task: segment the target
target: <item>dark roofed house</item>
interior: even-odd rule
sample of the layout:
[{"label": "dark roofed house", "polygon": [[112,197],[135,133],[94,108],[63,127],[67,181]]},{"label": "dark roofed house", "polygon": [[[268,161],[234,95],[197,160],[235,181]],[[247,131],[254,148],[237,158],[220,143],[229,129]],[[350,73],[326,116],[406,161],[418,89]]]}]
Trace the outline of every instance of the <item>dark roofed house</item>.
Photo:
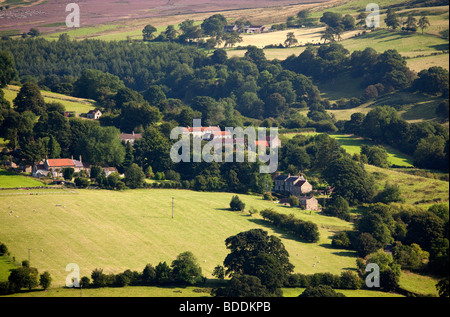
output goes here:
[{"label": "dark roofed house", "polygon": [[121,141],[125,143],[131,143],[133,145],[135,141],[142,138],[143,137],[142,134],[138,134],[133,132],[132,134],[121,134],[120,137]]},{"label": "dark roofed house", "polygon": [[288,192],[294,195],[298,196],[309,193],[313,190],[312,185],[302,176],[304,175],[293,176],[289,174],[287,175],[283,175],[279,174],[281,175],[276,176],[274,180],[274,191],[279,192]]},{"label": "dark roofed house", "polygon": [[99,110],[91,110],[87,113],[86,117],[90,119],[98,120],[102,115],[102,112]]}]

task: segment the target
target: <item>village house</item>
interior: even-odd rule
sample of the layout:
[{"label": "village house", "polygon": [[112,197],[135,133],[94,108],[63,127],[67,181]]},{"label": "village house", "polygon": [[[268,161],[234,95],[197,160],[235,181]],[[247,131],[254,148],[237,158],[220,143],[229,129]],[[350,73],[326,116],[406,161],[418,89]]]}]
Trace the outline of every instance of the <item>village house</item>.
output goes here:
[{"label": "village house", "polygon": [[126,143],[124,144],[131,143],[131,145],[134,145],[135,141],[139,139],[142,139],[142,134],[138,134],[133,131],[131,134],[120,134],[120,138],[122,142]]},{"label": "village house", "polygon": [[87,113],[86,117],[89,119],[97,120],[102,116],[102,112],[99,110],[91,110]]},{"label": "village house", "polygon": [[34,166],[32,172],[32,176],[38,178],[46,177],[50,175],[50,176],[55,178],[63,176],[63,170],[66,168],[73,168],[75,173],[79,173],[82,171],[86,171],[89,175],[90,171],[90,167],[89,164],[83,163],[80,155],[79,160],[74,160],[73,157],[70,159],[46,159],[42,162]]},{"label": "village house", "polygon": [[224,27],[224,32],[227,33],[235,32],[246,33],[250,34],[251,33],[261,33],[268,32],[270,31],[270,27],[262,26],[264,25],[248,25],[244,26],[241,30],[237,25],[233,24],[235,25],[228,25]]},{"label": "village house", "polygon": [[261,33],[268,32],[270,29],[268,27],[260,25],[249,25],[244,27],[244,33]]},{"label": "village house", "polygon": [[211,141],[214,137],[216,135],[221,138],[221,131],[220,127],[216,126],[217,127],[191,127],[183,128],[183,134],[187,135],[185,134],[191,135],[195,138],[200,138],[204,140]]},{"label": "village house", "polygon": [[311,184],[305,179],[303,175],[296,176],[292,176],[290,174],[286,175],[279,175],[275,177],[274,182],[274,192],[287,192],[293,195],[299,196],[310,193],[313,189]]}]

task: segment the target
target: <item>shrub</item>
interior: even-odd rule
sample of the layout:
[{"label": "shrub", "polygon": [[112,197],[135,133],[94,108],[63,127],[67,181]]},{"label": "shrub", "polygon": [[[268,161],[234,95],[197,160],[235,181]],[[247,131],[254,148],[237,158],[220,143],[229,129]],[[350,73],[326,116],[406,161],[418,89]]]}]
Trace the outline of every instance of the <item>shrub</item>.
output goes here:
[{"label": "shrub", "polygon": [[346,232],[339,232],[335,234],[332,239],[332,243],[331,243],[333,248],[344,249],[350,249],[352,248],[352,244]]},{"label": "shrub", "polygon": [[245,208],[245,203],[242,202],[237,195],[235,197],[234,195],[230,203],[230,209],[233,211],[243,211]]},{"label": "shrub", "polygon": [[8,249],[6,245],[0,242],[0,256],[4,255],[8,253]]}]

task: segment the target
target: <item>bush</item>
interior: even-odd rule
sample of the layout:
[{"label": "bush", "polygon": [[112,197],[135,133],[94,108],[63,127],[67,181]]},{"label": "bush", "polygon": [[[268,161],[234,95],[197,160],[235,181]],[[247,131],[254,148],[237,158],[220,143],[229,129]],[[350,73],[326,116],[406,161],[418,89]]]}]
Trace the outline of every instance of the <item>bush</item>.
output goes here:
[{"label": "bush", "polygon": [[0,242],[0,256],[4,255],[8,253],[8,249],[6,245]]},{"label": "bush", "polygon": [[346,221],[350,221],[351,217],[350,216],[350,211],[348,202],[343,197],[339,196],[334,196],[329,201],[323,211],[324,214],[330,216],[337,217]]},{"label": "bush", "polygon": [[298,297],[346,297],[342,293],[338,293],[335,291],[329,286],[325,285],[318,285],[320,286],[315,286],[306,288],[305,291]]},{"label": "bush", "polygon": [[243,211],[245,208],[245,203],[242,202],[237,195],[235,197],[234,195],[230,203],[230,209],[233,211]]},{"label": "bush", "polygon": [[335,234],[332,239],[332,243],[331,243],[333,248],[344,249],[350,249],[352,248],[352,244],[351,241],[346,232],[339,232]]},{"label": "bush", "polygon": [[80,177],[78,177],[75,179],[75,183],[77,187],[82,188],[86,188],[88,187],[90,183],[89,179]]},{"label": "bush", "polygon": [[292,207],[299,206],[299,198],[293,195],[292,194],[289,198],[289,203],[291,206]]}]

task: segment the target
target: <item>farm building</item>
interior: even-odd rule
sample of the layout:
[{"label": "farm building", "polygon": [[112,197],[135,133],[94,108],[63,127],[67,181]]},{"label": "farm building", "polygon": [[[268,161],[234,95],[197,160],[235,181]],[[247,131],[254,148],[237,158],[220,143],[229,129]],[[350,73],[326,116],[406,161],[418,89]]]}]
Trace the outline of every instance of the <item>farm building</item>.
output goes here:
[{"label": "farm building", "polygon": [[240,28],[236,25],[229,25],[224,27],[224,32],[227,33],[235,32],[246,33],[250,34],[251,33],[260,33],[269,32],[271,27],[267,27],[262,25],[248,25],[243,27],[243,29]]},{"label": "farm building", "polygon": [[268,27],[260,25],[249,25],[244,27],[244,33],[261,33],[268,32],[270,29]]},{"label": "farm building", "polygon": [[297,176],[291,176],[290,174],[286,175],[281,175],[281,174],[274,178],[274,191],[279,192],[288,192],[293,195],[298,196],[310,193],[313,189],[311,184],[301,175]]},{"label": "farm building", "polygon": [[[301,209],[314,211],[319,210],[319,206],[318,201],[314,196],[301,196],[303,197],[298,197],[299,199],[299,206]],[[289,198],[283,198],[279,200],[279,204],[286,206],[290,206]]]},{"label": "farm building", "polygon": [[306,210],[319,210],[319,206],[318,201],[314,196],[307,196],[303,197],[299,197],[299,207]]},{"label": "farm building", "polygon": [[91,110],[87,113],[86,117],[90,119],[97,120],[102,116],[102,112],[98,110]]},{"label": "farm building", "polygon": [[125,143],[125,144],[130,143],[133,145],[135,141],[142,138],[143,137],[142,134],[138,134],[133,131],[131,134],[121,134],[120,137],[121,141]]}]

